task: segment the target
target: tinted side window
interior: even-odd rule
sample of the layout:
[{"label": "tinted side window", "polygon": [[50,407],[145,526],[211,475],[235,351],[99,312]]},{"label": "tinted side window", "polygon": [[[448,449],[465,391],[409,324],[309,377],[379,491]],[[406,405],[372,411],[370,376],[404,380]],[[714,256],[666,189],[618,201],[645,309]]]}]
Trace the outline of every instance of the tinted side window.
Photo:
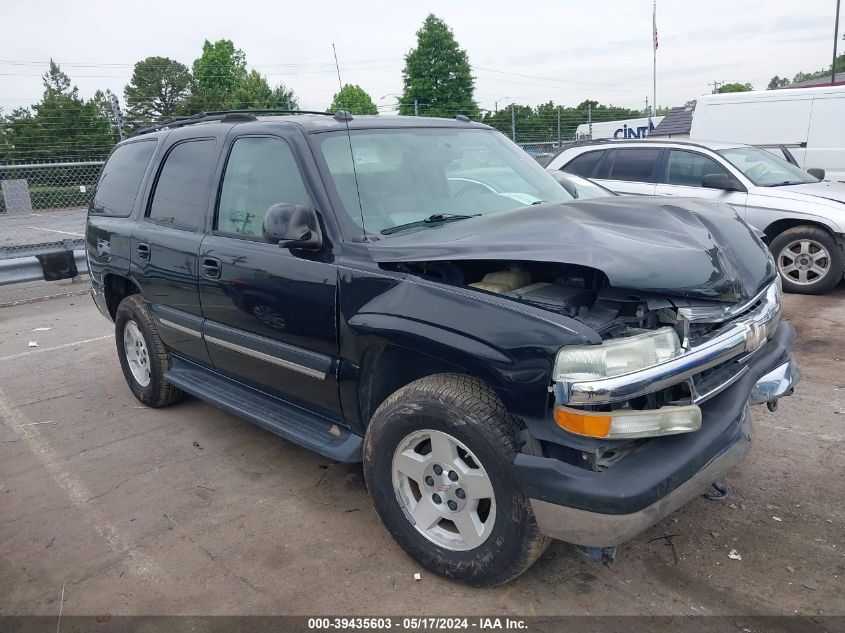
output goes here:
[{"label": "tinted side window", "polygon": [[728,175],[727,171],[711,158],[698,153],[688,151],[670,150],[667,165],[666,184],[700,187],[704,176],[710,174],[723,174]]},{"label": "tinted side window", "polygon": [[261,237],[264,215],[269,207],[277,203],[309,205],[309,197],[290,147],[280,139],[261,137],[244,137],[236,140],[229,156],[222,185],[215,229],[226,233],[257,237]]},{"label": "tinted side window", "polygon": [[563,171],[585,177],[590,177],[594,169],[604,152],[605,151],[595,151],[587,152],[578,156],[562,168]]},{"label": "tinted side window", "polygon": [[659,156],[660,149],[630,149],[626,148],[616,150],[614,159],[608,178],[614,180],[641,182],[650,182],[653,167]]},{"label": "tinted side window", "polygon": [[184,230],[196,230],[201,224],[208,198],[208,189],[211,172],[216,160],[215,142],[209,139],[185,142],[175,145],[166,157],[158,178],[149,212],[150,220]]},{"label": "tinted side window", "polygon": [[117,147],[112,153],[104,167],[99,180],[91,207],[91,213],[119,217],[127,217],[132,211],[143,177],[156,146],[156,141],[135,142]]}]

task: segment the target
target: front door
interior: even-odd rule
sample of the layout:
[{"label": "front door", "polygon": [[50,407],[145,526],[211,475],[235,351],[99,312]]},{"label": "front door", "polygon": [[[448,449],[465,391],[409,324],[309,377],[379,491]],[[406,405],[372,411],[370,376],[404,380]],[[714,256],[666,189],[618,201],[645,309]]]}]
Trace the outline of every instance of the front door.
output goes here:
[{"label": "front door", "polygon": [[283,138],[275,136],[240,136],[230,142],[213,224],[200,249],[200,294],[205,321],[204,334],[213,363],[217,369],[253,386],[336,419],[341,418],[336,377],[337,356],[336,311],[336,267],[332,264],[330,251],[314,253],[292,251],[262,239],[263,217],[269,207],[278,203],[314,205],[291,149]]},{"label": "front door", "polygon": [[727,171],[724,167],[708,156],[691,150],[670,149],[666,159],[663,173],[656,188],[656,195],[706,198],[730,204],[740,216],[744,217],[747,195],[744,191],[726,191],[719,189],[701,187],[703,177],[710,174],[723,174],[735,180],[734,176]]}]

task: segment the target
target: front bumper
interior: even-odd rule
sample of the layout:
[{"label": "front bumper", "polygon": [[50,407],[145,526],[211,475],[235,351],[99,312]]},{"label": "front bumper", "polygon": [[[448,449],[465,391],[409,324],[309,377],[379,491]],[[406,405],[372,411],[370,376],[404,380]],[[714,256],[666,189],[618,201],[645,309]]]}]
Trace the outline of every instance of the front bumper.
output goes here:
[{"label": "front bumper", "polygon": [[697,496],[739,462],[748,450],[751,442],[751,425],[749,404],[767,402],[790,393],[799,376],[791,351],[795,337],[794,329],[788,323],[781,323],[738,380],[702,405],[702,425],[700,431],[653,439],[602,472],[591,471],[550,458],[519,453],[514,464],[516,477],[528,495],[541,531],[550,537],[586,546],[601,547],[616,545],[632,538]]},{"label": "front bumper", "polygon": [[541,532],[549,537],[585,546],[602,547],[617,545],[631,539],[658,522],[710,487],[713,482],[721,478],[742,459],[750,447],[752,428],[750,417],[746,408],[738,438],[728,448],[677,488],[657,501],[639,511],[621,515],[593,512],[551,503],[537,499],[531,499],[531,505]]}]

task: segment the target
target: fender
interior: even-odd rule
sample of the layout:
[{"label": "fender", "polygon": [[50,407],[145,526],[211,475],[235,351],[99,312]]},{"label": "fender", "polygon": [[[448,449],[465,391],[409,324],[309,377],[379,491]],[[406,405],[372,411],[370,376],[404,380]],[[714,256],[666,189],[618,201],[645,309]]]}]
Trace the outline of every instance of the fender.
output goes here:
[{"label": "fender", "polygon": [[344,362],[356,370],[361,367],[364,354],[374,346],[393,346],[436,359],[444,364],[460,368],[490,384],[510,410],[517,415],[536,418],[545,417],[554,358],[560,347],[573,344],[599,343],[601,339],[592,329],[574,319],[480,291],[438,283],[407,275],[346,269],[341,271],[339,282],[340,304],[340,355]]}]

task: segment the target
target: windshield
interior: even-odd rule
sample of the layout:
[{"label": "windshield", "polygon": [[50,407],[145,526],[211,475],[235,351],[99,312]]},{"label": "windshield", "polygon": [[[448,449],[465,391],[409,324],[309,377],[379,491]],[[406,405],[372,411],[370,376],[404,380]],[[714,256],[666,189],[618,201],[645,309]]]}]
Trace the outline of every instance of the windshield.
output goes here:
[{"label": "windshield", "polygon": [[716,151],[738,169],[753,183],[758,186],[774,186],[818,182],[818,179],[803,170],[768,152],[757,148],[747,147],[729,148]]},{"label": "windshield", "polygon": [[[457,221],[469,216],[493,213],[545,202],[561,202],[573,199],[533,158],[496,131],[441,128],[416,128],[411,129],[363,130],[321,135],[317,137],[319,149],[326,162],[339,197],[351,219],[368,233],[392,232],[391,228],[408,225],[433,227],[444,221]],[[355,159],[353,172],[350,150],[350,141]]]}]

